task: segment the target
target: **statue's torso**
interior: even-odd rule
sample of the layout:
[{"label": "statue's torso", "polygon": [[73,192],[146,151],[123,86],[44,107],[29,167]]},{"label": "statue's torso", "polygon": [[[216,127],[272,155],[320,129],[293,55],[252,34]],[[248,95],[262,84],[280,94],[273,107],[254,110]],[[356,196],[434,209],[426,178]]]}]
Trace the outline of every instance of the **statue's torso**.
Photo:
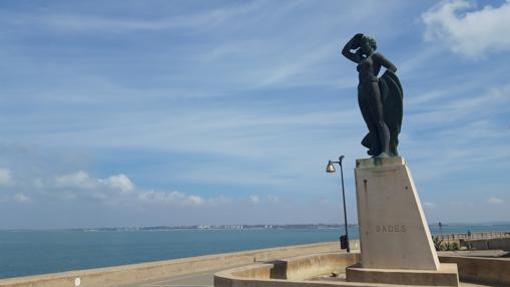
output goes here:
[{"label": "statue's torso", "polygon": [[360,84],[367,82],[377,82],[378,78],[377,79],[377,75],[380,69],[380,65],[375,64],[372,56],[375,54],[373,54],[365,58],[363,58],[357,66],[357,70],[359,73],[359,80]]}]

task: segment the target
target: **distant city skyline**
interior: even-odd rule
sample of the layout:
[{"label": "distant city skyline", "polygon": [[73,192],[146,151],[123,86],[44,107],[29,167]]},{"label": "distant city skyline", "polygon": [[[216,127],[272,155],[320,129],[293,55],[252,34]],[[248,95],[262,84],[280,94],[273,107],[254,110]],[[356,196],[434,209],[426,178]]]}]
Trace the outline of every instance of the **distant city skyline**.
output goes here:
[{"label": "distant city skyline", "polygon": [[1,1],[0,17],[0,229],[27,229],[178,225],[341,223],[339,174],[326,174],[326,163],[343,153],[349,223],[357,223],[353,171],[355,158],[368,157],[360,143],[367,130],[358,107],[356,66],[340,54],[341,47],[356,33],[361,32],[376,38],[378,49],[395,63],[404,89],[404,117],[399,149],[409,165],[429,222],[508,222],[510,218],[510,82],[508,75],[510,43],[510,1],[274,1],[102,1],[73,2],[55,1]]}]

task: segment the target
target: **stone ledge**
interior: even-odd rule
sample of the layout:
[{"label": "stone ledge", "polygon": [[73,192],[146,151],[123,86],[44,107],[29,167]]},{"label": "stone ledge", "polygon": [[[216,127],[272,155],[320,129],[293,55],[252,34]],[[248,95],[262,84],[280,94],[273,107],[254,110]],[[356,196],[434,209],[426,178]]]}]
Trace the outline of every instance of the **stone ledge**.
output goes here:
[{"label": "stone ledge", "polygon": [[[217,287],[372,287],[411,286],[417,287],[434,286],[459,286],[458,277],[455,273],[454,277],[446,273],[457,272],[456,264],[441,264],[442,267],[440,271],[418,271],[418,273],[435,273],[439,276],[451,276],[448,278],[458,284],[456,285],[447,280],[426,285],[406,284],[361,282],[357,282],[345,281],[345,273],[336,273],[341,270],[346,270],[346,266],[352,266],[359,258],[359,253],[323,253],[311,255],[294,257],[271,262],[258,263],[219,272],[214,275],[214,286]],[[412,273],[412,270],[392,270],[389,272],[400,272],[408,274]],[[504,270],[507,265],[490,266],[497,270]],[[480,283],[485,284],[485,277],[480,273]],[[460,277],[462,278],[464,270],[460,267],[459,272]],[[333,272],[339,275],[333,278],[328,276]],[[463,258],[468,261],[474,258]],[[460,286],[474,286],[472,285],[462,285],[461,282]],[[496,286],[508,286],[506,285],[493,285]]]},{"label": "stone ledge", "polygon": [[452,263],[457,264],[459,271],[459,279],[462,281],[486,284],[491,284],[494,286],[510,286],[510,258],[490,258],[468,257],[458,256],[440,256],[441,265],[448,263]]},{"label": "stone ledge", "polygon": [[399,156],[394,156],[396,157],[380,158],[373,158],[357,159],[356,162],[356,168],[373,168],[377,167],[379,168],[389,166],[400,166],[405,165],[405,160],[403,157]]},{"label": "stone ledge", "polygon": [[438,271],[422,270],[387,269],[381,269],[361,268],[359,263],[346,268],[346,277],[348,282],[355,282],[389,284],[408,285],[431,286],[459,286],[459,280],[457,266],[456,264],[441,263]]}]

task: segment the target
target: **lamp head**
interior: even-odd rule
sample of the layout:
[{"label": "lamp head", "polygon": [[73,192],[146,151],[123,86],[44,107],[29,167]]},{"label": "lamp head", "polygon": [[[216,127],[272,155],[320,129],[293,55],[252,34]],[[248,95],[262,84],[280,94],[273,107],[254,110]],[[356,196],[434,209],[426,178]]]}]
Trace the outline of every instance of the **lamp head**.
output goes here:
[{"label": "lamp head", "polygon": [[332,161],[330,160],[327,165],[326,170],[327,173],[334,173],[336,171]]}]

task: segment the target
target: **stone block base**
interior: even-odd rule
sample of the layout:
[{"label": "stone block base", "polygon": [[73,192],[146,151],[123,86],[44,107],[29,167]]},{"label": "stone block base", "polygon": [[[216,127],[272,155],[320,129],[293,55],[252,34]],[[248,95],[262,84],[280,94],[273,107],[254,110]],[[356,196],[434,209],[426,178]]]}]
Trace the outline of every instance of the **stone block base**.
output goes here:
[{"label": "stone block base", "polygon": [[439,286],[459,286],[459,282],[457,266],[456,264],[449,264],[441,263],[438,271],[426,270],[393,269],[384,269],[362,268],[357,264],[350,266],[346,268],[346,277],[348,282],[379,283],[401,285]]},{"label": "stone block base", "polygon": [[439,262],[427,223],[411,173],[403,157],[357,159],[355,173],[358,217],[362,267],[374,269],[394,269],[425,270],[436,271],[439,267]]}]

